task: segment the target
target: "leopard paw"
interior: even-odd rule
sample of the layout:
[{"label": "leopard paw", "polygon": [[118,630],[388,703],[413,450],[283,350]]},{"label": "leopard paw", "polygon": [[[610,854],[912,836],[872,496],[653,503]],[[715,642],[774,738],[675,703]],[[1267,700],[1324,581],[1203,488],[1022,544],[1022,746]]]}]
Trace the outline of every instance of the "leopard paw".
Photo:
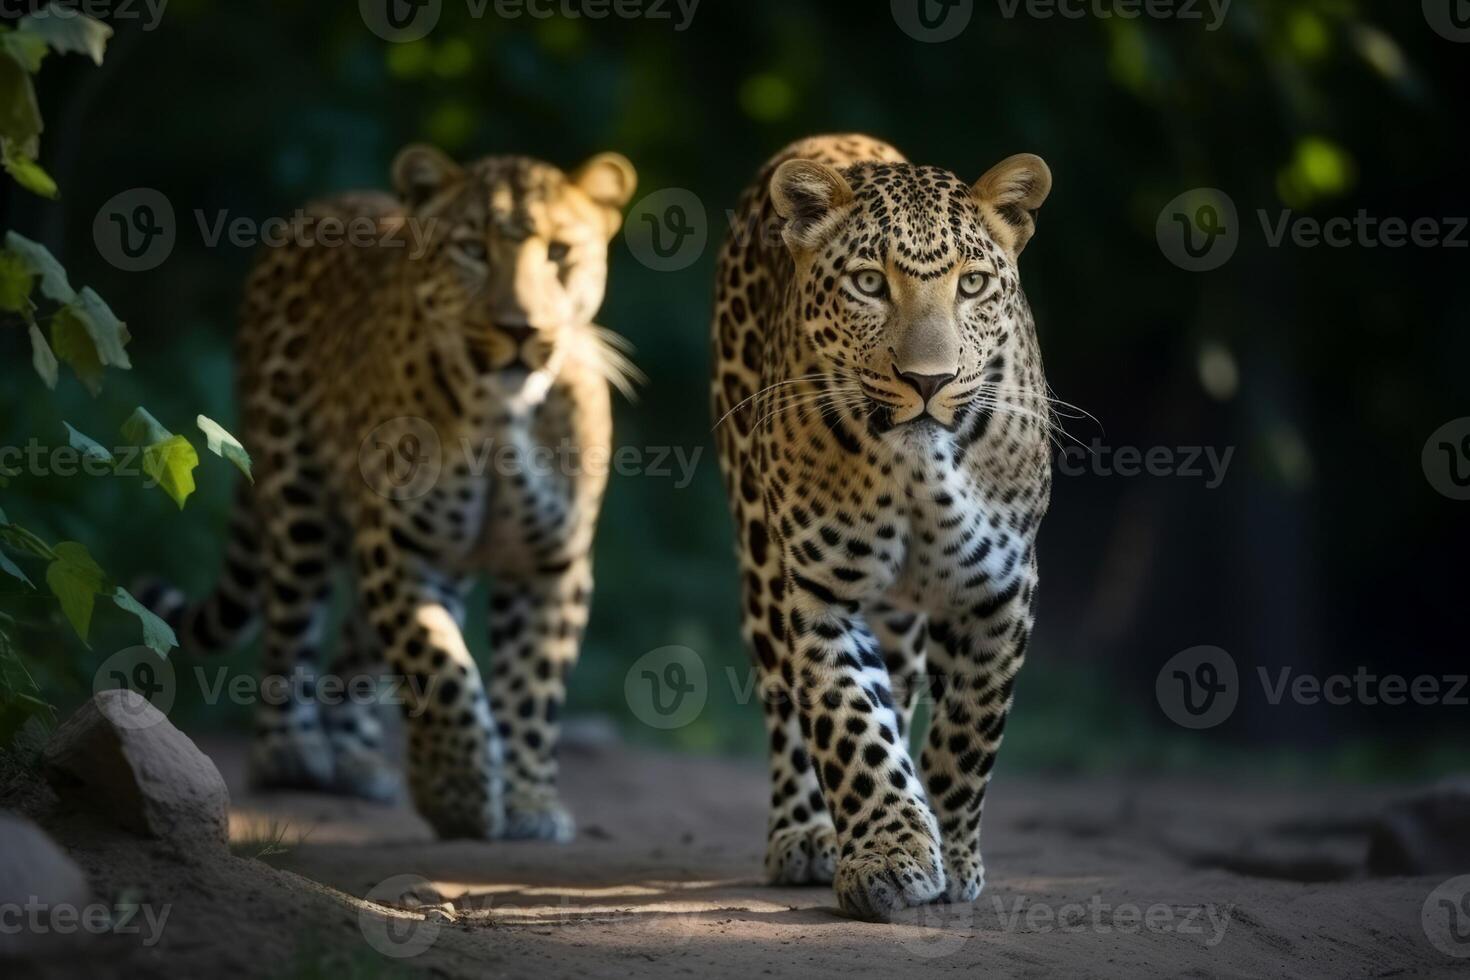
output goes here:
[{"label": "leopard paw", "polygon": [[767,880],[774,885],[828,884],[832,882],[836,873],[838,845],[834,829],[829,823],[819,823],[781,830],[772,835],[768,843],[765,862]]}]

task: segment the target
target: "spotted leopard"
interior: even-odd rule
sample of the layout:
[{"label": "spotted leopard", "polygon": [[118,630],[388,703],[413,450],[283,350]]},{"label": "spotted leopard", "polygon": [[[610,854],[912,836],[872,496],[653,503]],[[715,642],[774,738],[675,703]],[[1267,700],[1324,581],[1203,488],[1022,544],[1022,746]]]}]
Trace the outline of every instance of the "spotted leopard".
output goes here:
[{"label": "spotted leopard", "polygon": [[[765,869],[774,883],[834,882],[841,909],[880,920],[930,900],[973,901],[984,885],[979,836],[983,801],[1033,624],[1037,577],[1035,538],[1050,497],[1048,390],[1030,308],[1022,291],[1017,263],[1052,183],[1048,167],[1035,155],[1012,156],[971,184],[942,169],[910,164],[895,148],[861,135],[800,141],[773,159],[742,198],[718,266],[712,395],[722,467],[733,512],[743,584],[743,635],[760,673],[773,783]],[[919,695],[932,696],[932,718],[916,768],[906,743]]]},{"label": "spotted leopard", "polygon": [[[618,154],[599,155],[571,174],[523,157],[490,157],[462,167],[431,147],[412,146],[392,166],[397,195],[353,194],[312,205],[297,241],[264,251],[248,280],[238,347],[240,436],[255,460],[254,484],[241,487],[223,579],[209,598],[191,605],[172,589],[151,588],[147,599],[175,625],[186,646],[208,651],[237,645],[257,622],[264,625],[261,676],[304,696],[260,700],[248,765],[257,786],[311,788],[382,799],[396,795],[400,780],[385,760],[375,698],[349,697],[354,679],[388,678],[406,719],[408,784],[416,807],[440,836],[569,839],[574,825],[556,790],[557,718],[586,623],[593,586],[589,554],[604,487],[611,436],[610,383],[626,387],[634,373],[615,337],[592,323],[605,293],[608,247],[637,181],[632,166]],[[490,577],[488,616],[493,665],[485,685],[463,637],[466,599],[481,574]],[[323,672],[317,665],[336,568],[351,569],[352,597],[334,658]],[[342,238],[366,220],[373,234]]]}]

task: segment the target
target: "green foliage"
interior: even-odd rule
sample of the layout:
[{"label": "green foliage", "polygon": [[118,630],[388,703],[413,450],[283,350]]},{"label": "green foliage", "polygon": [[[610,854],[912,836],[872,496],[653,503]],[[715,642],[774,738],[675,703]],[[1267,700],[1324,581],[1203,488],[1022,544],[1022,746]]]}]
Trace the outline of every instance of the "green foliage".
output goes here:
[{"label": "green foliage", "polygon": [[69,541],[59,543],[53,550],[54,558],[46,570],[45,577],[48,586],[59,601],[63,613],[80,639],[85,643],[88,637],[96,596],[106,584],[106,574],[82,544]]},{"label": "green foliage", "polygon": [[79,53],[90,57],[97,66],[102,64],[107,42],[113,33],[111,28],[92,18],[73,11],[58,15],[48,7],[21,19],[15,30],[0,25],[0,160],[6,172],[21,186],[43,197],[54,198],[59,195],[56,182],[38,165],[39,139],[44,127],[32,78],[39,71],[48,49],[60,54]]},{"label": "green foliage", "polygon": [[171,433],[140,406],[122,428],[122,434],[130,444],[143,447],[143,465],[145,473],[176,502],[179,508],[183,508],[187,499],[196,489],[192,471],[200,465],[197,452],[185,437]]},{"label": "green foliage", "polygon": [[235,465],[253,484],[252,460],[242,444],[235,437],[216,422],[201,414],[196,420],[199,428],[205,433],[209,450]]},{"label": "green foliage", "polygon": [[[10,230],[0,251],[0,317],[17,319],[26,329],[32,349],[32,366],[47,388],[57,388],[60,363],[65,363],[94,398],[100,392],[107,368],[130,371],[129,330],[93,288],[74,289],[62,263],[44,246]],[[0,25],[0,154],[6,172],[21,186],[48,199],[57,196],[56,183],[36,162],[43,125],[31,77],[39,70],[47,52],[84,54],[100,66],[111,29],[88,17],[71,12],[61,17],[48,9],[22,19],[14,30]],[[41,578],[63,617],[84,646],[88,643],[99,596],[138,620],[144,643],[161,657],[178,644],[172,628],[112,581],[84,544],[70,539],[53,545],[0,510],[0,574],[24,588],[23,599],[38,597],[37,585],[22,562],[45,562]],[[23,626],[50,624],[25,624],[0,611],[0,746],[8,745],[21,728],[31,722],[54,723],[54,714],[17,643]],[[182,508],[195,490],[193,472],[199,464],[198,452],[185,437],[170,432],[141,407],[122,426],[124,437],[142,449],[143,472]],[[211,449],[250,476],[250,458],[238,441],[222,427],[202,415],[197,418]],[[112,452],[65,421],[68,444],[90,463],[116,466]],[[0,487],[21,474],[0,469]],[[0,592],[0,601],[17,595]],[[49,325],[49,342],[41,325]]]}]

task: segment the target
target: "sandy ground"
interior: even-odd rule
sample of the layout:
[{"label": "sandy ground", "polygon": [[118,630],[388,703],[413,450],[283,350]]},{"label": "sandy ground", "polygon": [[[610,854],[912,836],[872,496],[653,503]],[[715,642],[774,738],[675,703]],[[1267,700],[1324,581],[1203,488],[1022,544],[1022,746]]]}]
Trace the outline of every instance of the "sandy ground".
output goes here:
[{"label": "sandy ground", "polygon": [[870,924],[840,917],[830,888],[770,888],[760,882],[765,776],[758,765],[648,753],[610,744],[576,747],[565,756],[565,791],[581,826],[573,844],[436,842],[412,812],[303,794],[253,796],[244,789],[241,744],[201,740],[231,783],[235,857],[204,860],[100,830],[78,816],[47,821],[48,829],[78,854],[102,896],[170,907],[159,943],[144,948],[139,937],[103,936],[68,960],[42,962],[31,976],[223,976],[702,977],[898,975],[1204,977],[1402,977],[1470,975],[1470,958],[1455,959],[1430,943],[1425,902],[1443,878],[1368,879],[1360,873],[1367,816],[1384,800],[1379,793],[1117,780],[998,779],[986,817],[988,888],[973,906],[929,906],[894,924]]}]

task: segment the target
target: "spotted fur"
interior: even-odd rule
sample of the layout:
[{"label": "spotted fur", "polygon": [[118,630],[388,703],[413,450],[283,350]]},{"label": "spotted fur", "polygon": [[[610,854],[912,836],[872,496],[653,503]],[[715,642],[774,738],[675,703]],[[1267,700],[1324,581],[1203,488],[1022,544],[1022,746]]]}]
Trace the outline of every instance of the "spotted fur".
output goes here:
[{"label": "spotted fur", "polygon": [[[416,807],[441,836],[570,838],[574,825],[556,794],[558,719],[593,595],[590,547],[604,489],[611,436],[610,382],[627,385],[631,368],[592,319],[604,299],[607,247],[637,178],[623,157],[601,155],[570,176],[550,165],[519,157],[492,157],[462,168],[430,148],[410,147],[394,163],[398,196],[355,194],[314,205],[304,240],[264,252],[249,279],[238,352],[241,437],[256,462],[254,484],[241,494],[225,576],[213,596],[192,608],[167,589],[150,595],[192,647],[214,649],[238,641],[256,619],[264,624],[262,676],[306,675],[324,693],[317,663],[335,567],[351,568],[355,597],[330,674],[399,677],[408,737],[408,782]],[[397,780],[382,758],[378,721],[359,699],[334,707],[310,697],[258,708],[250,768],[255,784],[323,789],[379,798],[393,795]],[[489,620],[494,663],[486,686],[462,634],[469,587],[484,572],[491,578]],[[330,247],[312,233],[329,221],[365,218],[375,226],[377,245]]]},{"label": "spotted fur", "polygon": [[[979,835],[983,800],[1032,627],[1037,578],[1034,538],[1049,501],[1049,402],[1032,316],[1020,285],[1017,258],[1034,230],[1034,214],[1051,187],[1049,170],[1036,156],[1013,156],[972,185],[938,168],[911,165],[893,148],[863,136],[807,139],[774,158],[743,197],[718,269],[712,394],[721,461],[734,517],[743,584],[743,633],[761,675],[771,761],[772,791],[766,869],[775,883],[834,882],[842,909],[877,919],[934,899],[973,901],[984,884]],[[933,696],[932,719],[917,768],[906,746],[914,707],[921,693]]]}]

